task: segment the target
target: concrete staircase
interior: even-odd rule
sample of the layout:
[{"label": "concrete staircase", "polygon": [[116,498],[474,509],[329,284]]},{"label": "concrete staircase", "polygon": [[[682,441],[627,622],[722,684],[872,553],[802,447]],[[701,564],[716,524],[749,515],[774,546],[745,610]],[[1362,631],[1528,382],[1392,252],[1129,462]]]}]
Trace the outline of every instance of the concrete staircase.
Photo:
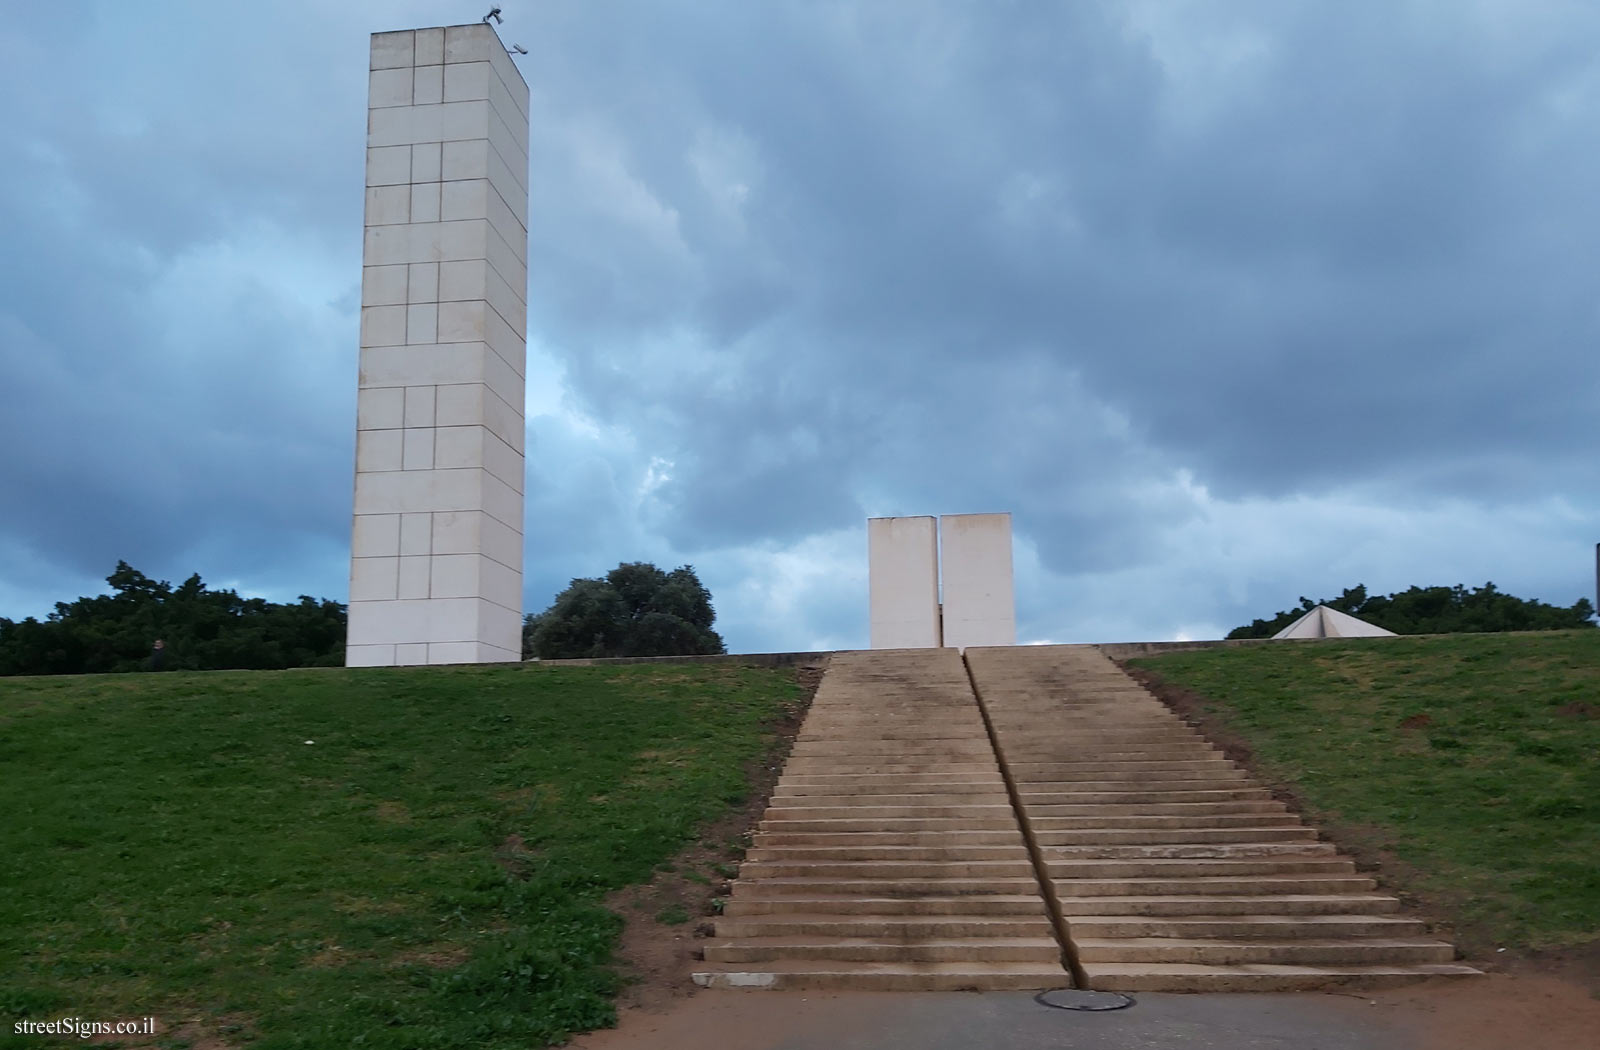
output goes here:
[{"label": "concrete staircase", "polygon": [[1109,990],[1240,991],[1370,987],[1474,970],[1454,964],[1452,946],[1429,937],[1364,875],[1095,649],[1063,646],[968,650],[966,664],[954,650],[895,650],[835,654],[694,979],[701,985],[909,990],[1058,988],[1070,984],[971,681],[976,680],[1092,987]]},{"label": "concrete staircase", "polygon": [[887,650],[834,655],[723,912],[695,980],[702,985],[900,990],[1061,988],[1066,980],[1026,850],[961,659],[954,650]]},{"label": "concrete staircase", "polygon": [[1375,883],[1246,775],[1103,655],[1089,646],[973,648],[966,655],[1093,987],[1106,990],[1215,991],[1306,990],[1346,985],[1373,987],[1442,974],[1475,974],[1472,968],[1454,964],[1453,946],[1428,936],[1421,922],[1397,915],[1399,901],[1374,892]]}]

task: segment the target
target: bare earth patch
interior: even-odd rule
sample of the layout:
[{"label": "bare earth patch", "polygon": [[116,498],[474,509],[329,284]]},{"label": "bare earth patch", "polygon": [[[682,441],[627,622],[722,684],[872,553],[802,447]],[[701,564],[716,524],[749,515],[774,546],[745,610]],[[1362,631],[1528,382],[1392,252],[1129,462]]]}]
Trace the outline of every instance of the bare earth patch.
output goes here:
[{"label": "bare earth patch", "polygon": [[86,1040],[72,1040],[88,1045],[108,1045],[135,1050],[146,1048],[182,1047],[186,1050],[230,1050],[258,1037],[250,1018],[236,1013],[212,1019],[199,1017],[183,1018],[172,1021],[156,1017],[154,1033],[148,1036],[111,1035],[95,1036]]},{"label": "bare earth patch", "polygon": [[702,829],[696,842],[672,859],[649,883],[623,888],[606,897],[606,906],[626,919],[616,958],[628,983],[616,1000],[619,1011],[657,1011],[697,991],[690,976],[699,955],[701,941],[711,933],[711,922],[749,845],[751,833],[761,818],[824,671],[824,665],[798,665],[794,672],[803,692],[798,702],[788,707],[783,717],[768,728],[773,740],[763,760],[746,768],[749,791],[741,807]]},{"label": "bare earth patch", "polygon": [[[1539,970],[1546,964],[1533,960],[1516,960],[1506,966],[1507,972],[1488,973],[1487,977],[1456,981],[1437,980],[1370,995],[1378,1016],[1415,1033],[1417,1050],[1577,1050],[1595,1045],[1600,1028],[1600,1004],[1579,982]],[[1479,959],[1473,965],[1486,966]]]}]

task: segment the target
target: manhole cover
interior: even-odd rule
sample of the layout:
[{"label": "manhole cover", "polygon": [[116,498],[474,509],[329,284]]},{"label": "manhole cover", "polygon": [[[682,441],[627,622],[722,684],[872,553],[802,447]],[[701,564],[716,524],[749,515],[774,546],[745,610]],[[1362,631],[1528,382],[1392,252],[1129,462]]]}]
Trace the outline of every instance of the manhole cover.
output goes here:
[{"label": "manhole cover", "polygon": [[1036,1002],[1053,1008],[1080,1011],[1109,1011],[1123,1009],[1134,1005],[1135,1001],[1132,997],[1121,993],[1075,989],[1059,989],[1039,993],[1034,997]]}]

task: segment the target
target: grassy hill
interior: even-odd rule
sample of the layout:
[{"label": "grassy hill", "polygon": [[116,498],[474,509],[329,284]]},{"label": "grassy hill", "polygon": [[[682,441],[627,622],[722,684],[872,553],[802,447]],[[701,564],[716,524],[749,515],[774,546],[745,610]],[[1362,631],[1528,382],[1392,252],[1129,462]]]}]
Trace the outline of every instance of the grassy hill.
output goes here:
[{"label": "grassy hill", "polygon": [[692,840],[697,826],[743,800],[748,766],[771,750],[773,721],[802,701],[790,671],[699,665],[602,667],[520,666],[172,674],[0,679],[0,763],[6,819],[0,822],[0,1019],[0,1045],[35,1045],[38,1036],[12,1036],[13,1020],[158,1018],[169,1035],[152,1045],[237,1044],[258,1047],[526,1047],[609,1022],[617,978],[607,965],[621,922],[598,903],[607,890],[642,879]]},{"label": "grassy hill", "polygon": [[1532,949],[1577,945],[1600,939],[1600,630],[1524,634],[1470,635],[1275,644],[1175,653],[1129,661],[1130,667],[1157,675],[1180,707],[1188,705],[1217,736],[1246,743],[1261,774],[1298,795],[1310,817],[1367,859],[1382,860],[1389,888],[1420,897],[1428,910],[1455,923],[1462,946],[1475,953],[1503,946]]}]

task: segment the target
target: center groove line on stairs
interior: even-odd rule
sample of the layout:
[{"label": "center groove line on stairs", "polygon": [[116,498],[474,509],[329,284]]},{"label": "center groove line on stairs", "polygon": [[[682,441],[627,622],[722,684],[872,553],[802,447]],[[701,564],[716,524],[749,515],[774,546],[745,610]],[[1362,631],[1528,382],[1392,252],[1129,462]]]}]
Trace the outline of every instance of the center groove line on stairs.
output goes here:
[{"label": "center groove line on stairs", "polygon": [[1059,901],[1054,882],[1038,842],[996,729],[970,664],[963,651],[961,658],[971,691],[979,711],[1005,787],[1006,793],[1023,839],[1061,954],[1062,964],[1071,976],[1073,989],[1089,990],[1089,979],[1080,961],[1078,951]]},{"label": "center groove line on stairs", "polygon": [[834,654],[712,930],[691,978],[702,987],[950,991],[1062,989],[1071,983],[965,667],[956,649],[860,651]]}]

